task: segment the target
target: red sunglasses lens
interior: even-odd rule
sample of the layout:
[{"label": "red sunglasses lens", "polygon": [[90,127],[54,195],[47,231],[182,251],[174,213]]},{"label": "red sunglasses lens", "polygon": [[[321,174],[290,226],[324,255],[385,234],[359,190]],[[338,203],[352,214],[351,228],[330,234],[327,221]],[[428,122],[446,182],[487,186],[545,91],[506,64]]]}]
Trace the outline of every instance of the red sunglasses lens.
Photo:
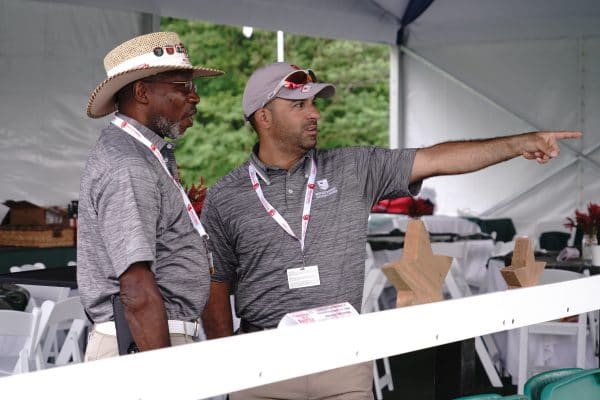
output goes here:
[{"label": "red sunglasses lens", "polygon": [[306,72],[302,71],[297,71],[288,75],[285,80],[286,82],[296,84],[304,84],[308,81],[308,76]]},{"label": "red sunglasses lens", "polygon": [[299,70],[289,74],[285,79],[285,82],[296,84],[305,84],[308,82],[316,82],[316,77],[312,70]]}]

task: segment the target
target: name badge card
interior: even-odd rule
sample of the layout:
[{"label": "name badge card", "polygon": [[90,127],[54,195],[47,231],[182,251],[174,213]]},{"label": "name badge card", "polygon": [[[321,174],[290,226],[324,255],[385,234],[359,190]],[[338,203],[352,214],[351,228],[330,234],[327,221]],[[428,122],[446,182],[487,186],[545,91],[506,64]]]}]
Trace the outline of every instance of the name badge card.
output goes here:
[{"label": "name badge card", "polygon": [[358,316],[359,314],[353,306],[347,302],[342,303],[319,307],[316,308],[289,313],[284,316],[278,325],[278,328],[312,323],[349,317]]},{"label": "name badge card", "polygon": [[288,282],[289,288],[293,289],[320,285],[320,281],[318,268],[317,264],[312,266],[309,266],[297,268],[292,268],[287,270]]}]

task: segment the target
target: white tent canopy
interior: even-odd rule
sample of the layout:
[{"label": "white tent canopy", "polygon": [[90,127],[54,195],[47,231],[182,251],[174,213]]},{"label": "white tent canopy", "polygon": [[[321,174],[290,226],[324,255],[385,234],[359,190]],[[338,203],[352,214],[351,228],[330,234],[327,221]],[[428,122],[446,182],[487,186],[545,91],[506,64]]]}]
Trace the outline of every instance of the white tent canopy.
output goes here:
[{"label": "white tent canopy", "polygon": [[439,214],[456,214],[458,209],[470,209],[476,214],[513,217],[525,232],[541,219],[562,219],[589,201],[600,201],[600,185],[595,178],[600,172],[600,118],[596,112],[600,102],[600,4],[595,0],[436,0],[416,21],[404,29],[406,40],[398,53],[398,34],[408,0],[330,0],[326,1],[256,0],[191,1],[187,0],[105,0],[100,10],[96,1],[85,0],[67,2],[0,0],[0,121],[0,167],[5,171],[0,177],[0,201],[26,199],[43,205],[62,204],[77,198],[79,177],[87,152],[107,120],[93,121],[84,116],[88,93],[105,76],[100,61],[115,44],[158,27],[158,15],[170,16],[320,36],[370,41],[390,44],[392,56],[392,96],[391,138],[401,146],[430,145],[443,140],[488,137],[538,129],[582,129],[585,139],[571,143],[558,158],[544,168],[523,160],[515,160],[471,175],[430,179],[425,185],[436,189]]}]

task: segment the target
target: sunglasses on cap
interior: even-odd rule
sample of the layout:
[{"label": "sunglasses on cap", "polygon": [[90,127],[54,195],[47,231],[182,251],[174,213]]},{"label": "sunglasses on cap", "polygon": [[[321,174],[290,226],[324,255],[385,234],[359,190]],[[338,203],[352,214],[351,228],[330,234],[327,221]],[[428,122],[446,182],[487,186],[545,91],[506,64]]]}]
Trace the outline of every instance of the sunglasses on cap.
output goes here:
[{"label": "sunglasses on cap", "polygon": [[311,69],[301,70],[300,69],[291,72],[284,77],[268,95],[265,101],[262,103],[261,108],[262,108],[277,95],[282,88],[292,89],[296,89],[304,85],[309,82],[317,83],[317,79],[315,73]]}]

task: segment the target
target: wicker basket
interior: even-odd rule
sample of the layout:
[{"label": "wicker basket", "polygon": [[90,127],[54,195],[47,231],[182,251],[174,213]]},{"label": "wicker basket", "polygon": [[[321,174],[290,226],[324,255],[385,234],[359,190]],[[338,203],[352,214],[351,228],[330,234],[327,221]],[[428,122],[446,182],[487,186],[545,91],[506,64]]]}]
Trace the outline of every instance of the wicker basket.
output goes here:
[{"label": "wicker basket", "polygon": [[7,225],[0,227],[0,246],[36,247],[36,248],[59,247],[70,247],[75,245],[75,236],[74,229],[60,225],[34,226],[21,226],[17,225],[13,226]]}]

